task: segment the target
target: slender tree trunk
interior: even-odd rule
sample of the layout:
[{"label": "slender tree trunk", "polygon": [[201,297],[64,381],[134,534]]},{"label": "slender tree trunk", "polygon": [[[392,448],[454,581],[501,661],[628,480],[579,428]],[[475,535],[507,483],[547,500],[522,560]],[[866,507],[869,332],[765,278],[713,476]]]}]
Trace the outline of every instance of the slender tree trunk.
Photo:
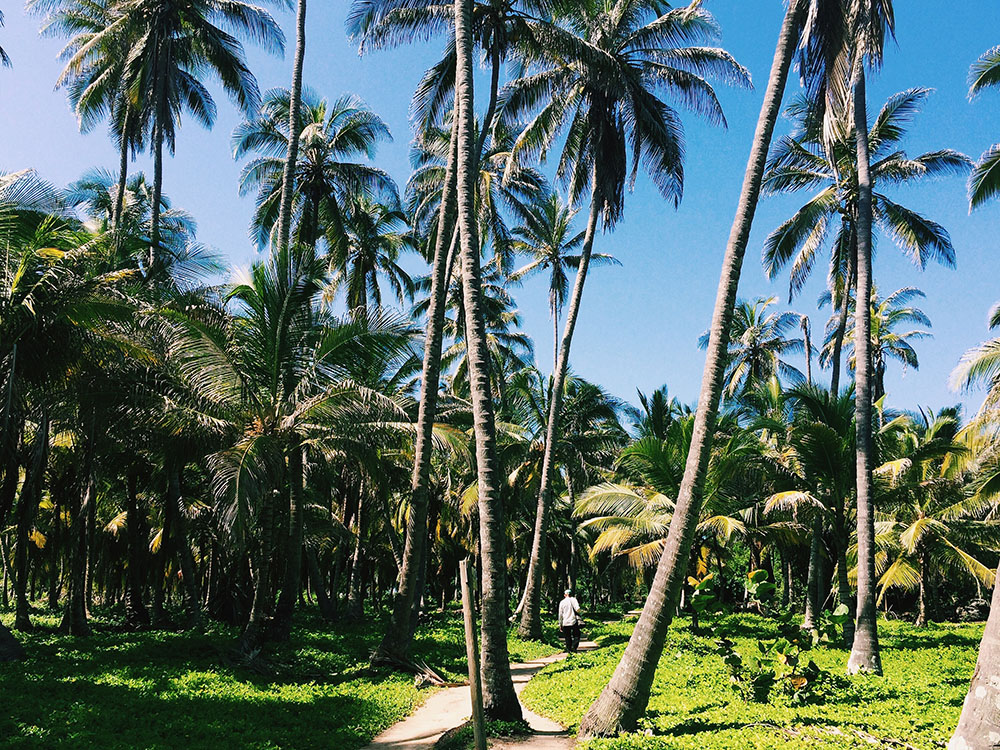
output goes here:
[{"label": "slender tree trunk", "polygon": [[336,608],[329,596],[323,576],[319,566],[319,561],[315,550],[310,548],[305,550],[306,562],[312,588],[315,594],[322,617],[328,621],[334,620],[336,616]]},{"label": "slender tree trunk", "polygon": [[82,477],[82,495],[74,492],[74,496],[79,498],[74,509],[71,531],[70,571],[67,590],[67,600],[60,628],[61,632],[76,636],[90,636],[90,629],[87,618],[86,597],[86,586],[89,552],[88,520],[91,505],[96,503],[96,483],[94,475],[94,457],[93,434],[87,434],[86,439],[84,466]]},{"label": "slender tree trunk", "polygon": [[1000,744],[1000,712],[996,709],[1000,702],[1000,568],[994,586],[989,616],[979,650],[979,654],[970,685],[955,732],[948,746],[948,750],[995,750]]},{"label": "slender tree trunk", "polygon": [[277,603],[274,628],[275,638],[279,640],[287,640],[290,635],[292,617],[301,582],[302,555],[304,524],[304,447],[297,443],[290,448],[288,455],[289,496],[289,525],[286,543],[286,566],[283,586]]},{"label": "slender tree trunk", "polygon": [[289,140],[283,172],[281,198],[279,210],[278,239],[278,250],[286,249],[289,241],[295,175],[299,146],[299,127],[302,83],[306,40],[306,28],[307,0],[298,0],[296,19],[296,46],[293,67],[293,74],[290,95],[289,124]]},{"label": "slender tree trunk", "polygon": [[186,615],[186,628],[199,628],[202,622],[201,600],[198,577],[192,548],[188,533],[186,511],[184,504],[181,482],[183,463],[171,463],[169,469],[167,502],[172,504],[174,526],[172,533],[176,546],[180,568],[183,602]]},{"label": "slender tree trunk", "polygon": [[569,361],[571,343],[579,313],[600,212],[600,203],[597,193],[596,164],[591,173],[591,204],[575,282],[569,305],[551,389],[543,460],[531,553],[525,590],[525,600],[518,632],[521,637],[537,640],[541,640],[541,596],[548,514],[551,505],[552,481],[555,470],[555,446],[559,433],[559,422]]},{"label": "slender tree trunk", "polygon": [[806,362],[807,383],[811,386],[813,382],[812,373],[812,351],[810,326],[808,317],[803,317],[801,325],[803,330]]},{"label": "slender tree trunk", "polygon": [[780,112],[782,97],[806,8],[807,0],[791,0],[783,22],[743,184],[739,203],[726,250],[713,316],[704,372],[690,449],[664,552],[659,563],[651,590],[625,652],[609,683],[582,720],[579,736],[584,739],[596,736],[611,736],[634,728],[647,706],[653,679],[684,578],[701,506],[703,484],[711,450],[711,439],[720,398],[726,364],[729,332],[743,258],[748,241],[774,127]]},{"label": "slender tree trunk", "polygon": [[812,524],[809,561],[807,577],[807,592],[805,606],[805,613],[803,627],[808,630],[815,630],[816,622],[822,607],[820,596],[822,559],[822,541],[823,519],[817,512]]},{"label": "slender tree trunk", "polygon": [[55,612],[58,608],[61,584],[60,575],[62,525],[61,519],[62,499],[56,494],[50,491],[53,506],[52,515],[52,528],[47,545],[48,551],[50,570],[48,597],[48,608]]},{"label": "slender tree trunk", "polygon": [[259,651],[265,639],[266,631],[266,621],[271,601],[271,563],[273,532],[273,521],[275,497],[266,495],[262,501],[259,521],[261,532],[260,546],[255,555],[253,575],[254,583],[254,591],[249,618],[240,640],[240,651],[245,655],[252,655]]},{"label": "slender tree trunk", "polygon": [[357,513],[357,533],[352,558],[351,573],[348,588],[347,617],[350,620],[359,621],[364,618],[365,570],[364,538],[367,520],[367,511],[359,490],[359,501]]},{"label": "slender tree trunk", "polygon": [[30,631],[32,627],[28,594],[29,550],[31,544],[30,533],[41,498],[45,467],[48,455],[49,423],[47,416],[43,415],[39,423],[30,454],[30,463],[26,467],[25,479],[22,486],[17,508],[17,514],[14,576],[16,607],[15,629],[24,632]]},{"label": "slender tree trunk", "polygon": [[858,553],[857,617],[855,637],[847,669],[850,675],[861,671],[882,674],[877,628],[875,556],[874,495],[872,476],[874,445],[872,431],[872,366],[870,332],[871,326],[870,313],[872,257],[872,187],[869,156],[864,65],[859,62],[853,89],[858,172],[858,201],[857,282],[855,330],[856,384],[855,404],[857,443],[856,451],[857,523]]},{"label": "slender tree trunk", "polygon": [[147,265],[147,275],[155,278],[159,271],[160,251],[160,223],[162,192],[163,168],[163,138],[162,125],[158,122],[154,125],[153,138],[154,175],[151,214],[151,241]]},{"label": "slender tree trunk", "polygon": [[479,546],[482,559],[481,618],[482,666],[484,713],[489,720],[517,721],[521,719],[521,708],[514,690],[509,667],[506,612],[507,604],[505,537],[492,396],[489,355],[481,296],[480,250],[477,233],[475,198],[477,156],[474,149],[473,41],[471,35],[472,0],[455,0],[455,34],[457,58],[455,96],[459,122],[457,162],[457,202],[462,261],[467,351],[476,448],[480,531]]},{"label": "slender tree trunk", "polygon": [[854,643],[855,631],[854,619],[856,611],[856,602],[849,583],[847,556],[847,549],[849,542],[849,535],[846,528],[843,513],[840,513],[837,524],[835,541],[837,560],[837,590],[839,604],[845,606],[850,614],[850,618],[843,624],[843,643],[846,648],[852,648]]},{"label": "slender tree trunk", "polygon": [[112,217],[112,226],[115,231],[119,229],[121,220],[124,210],[125,198],[127,187],[131,125],[132,117],[132,111],[130,106],[126,105],[126,112],[120,147],[120,160],[119,177]]},{"label": "slender tree trunk", "polygon": [[[853,256],[849,261],[849,266],[838,315],[838,322],[833,341],[833,349],[831,359],[831,396],[836,399],[839,395],[842,360],[843,345],[846,334],[851,291],[854,285],[856,260]],[[856,224],[852,241],[852,251],[856,246]]]},{"label": "slender tree trunk", "polygon": [[0,621],[0,663],[12,662],[22,660],[25,656],[24,650],[11,631]]},{"label": "slender tree trunk", "polygon": [[926,627],[928,623],[928,603],[926,554],[922,552],[919,556],[918,567],[919,582],[918,605],[918,616],[916,622],[917,627]]},{"label": "slender tree trunk", "polygon": [[137,483],[138,475],[136,471],[130,470],[126,478],[126,487],[127,517],[126,526],[128,554],[126,591],[125,596],[126,625],[131,628],[139,628],[148,625],[150,620],[143,598],[143,590],[142,586],[145,554],[145,545],[142,532],[144,524],[140,513]]}]

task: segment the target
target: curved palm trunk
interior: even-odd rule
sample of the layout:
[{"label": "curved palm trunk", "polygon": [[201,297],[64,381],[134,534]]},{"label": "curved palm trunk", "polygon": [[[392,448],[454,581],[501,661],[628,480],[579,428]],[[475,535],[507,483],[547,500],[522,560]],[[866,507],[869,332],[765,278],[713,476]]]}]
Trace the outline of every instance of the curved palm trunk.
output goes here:
[{"label": "curved palm trunk", "polygon": [[518,631],[521,637],[538,640],[542,638],[541,621],[542,572],[544,565],[545,545],[548,517],[551,501],[555,457],[554,450],[559,428],[559,420],[572,340],[580,308],[600,212],[600,205],[597,193],[596,164],[592,170],[591,178],[592,194],[587,226],[579,264],[553,376],[540,484],[532,546],[525,589],[524,605]]},{"label": "curved palm trunk", "polygon": [[641,615],[623,656],[610,681],[582,721],[579,736],[583,738],[613,735],[633,728],[647,706],[653,680],[686,571],[687,563],[701,507],[702,489],[711,449],[711,439],[724,379],[729,332],[742,263],[758,199],[768,151],[807,3],[803,0],[792,0],[784,18],[744,180],[738,207],[727,246],[714,310],[706,361],[692,439],[683,479],[664,551]]},{"label": "curved palm trunk", "polygon": [[491,720],[517,721],[521,719],[521,708],[512,684],[507,644],[505,532],[497,456],[489,354],[483,310],[481,304],[481,273],[475,207],[475,168],[478,161],[474,149],[474,108],[471,24],[472,0],[455,0],[455,33],[457,57],[455,96],[459,118],[457,164],[457,203],[460,234],[468,366],[473,409],[479,501],[480,545],[482,564],[481,603],[482,681],[485,716]]},{"label": "curved palm trunk", "polygon": [[390,662],[408,659],[412,641],[412,612],[418,602],[418,585],[425,556],[423,550],[426,545],[433,427],[439,390],[444,316],[448,294],[452,232],[458,139],[457,141],[457,117],[453,125],[442,194],[434,252],[430,296],[421,380],[421,395],[417,417],[413,472],[411,478],[411,501],[402,561],[399,592],[394,602],[391,618],[382,641],[373,655],[373,662]]},{"label": "curved palm trunk", "polygon": [[282,190],[279,211],[278,240],[278,249],[285,249],[289,242],[294,181],[299,145],[299,126],[302,84],[306,38],[306,24],[307,0],[298,0],[296,22],[296,47],[293,68],[293,76],[290,94],[289,127],[289,140],[282,180]]},{"label": "curved palm trunk", "polygon": [[288,453],[289,503],[289,520],[285,554],[286,564],[284,579],[275,614],[274,632],[276,640],[287,640],[291,632],[291,623],[295,605],[300,590],[304,523],[304,448],[296,443]]},{"label": "curved palm trunk", "polygon": [[872,188],[868,142],[864,65],[859,64],[853,91],[859,188],[858,211],[856,318],[855,322],[856,390],[855,407],[857,436],[856,463],[858,560],[857,615],[855,636],[847,670],[850,675],[863,671],[882,674],[878,641],[875,593],[875,540],[872,472],[873,462],[871,354],[870,327],[872,219]]},{"label": "curved palm trunk", "polygon": [[989,615],[972,679],[955,732],[948,746],[949,750],[995,750],[1000,732],[1000,713],[996,708],[1000,703],[1000,568],[994,586]]}]

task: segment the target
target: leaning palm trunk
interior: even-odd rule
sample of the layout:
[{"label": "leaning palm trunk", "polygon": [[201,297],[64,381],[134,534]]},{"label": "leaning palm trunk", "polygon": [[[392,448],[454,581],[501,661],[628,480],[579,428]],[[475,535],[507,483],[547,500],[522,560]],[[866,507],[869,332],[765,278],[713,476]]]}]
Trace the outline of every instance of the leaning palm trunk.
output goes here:
[{"label": "leaning palm trunk", "polygon": [[447,300],[450,226],[453,213],[457,151],[457,117],[453,125],[435,241],[430,296],[421,381],[421,395],[417,419],[413,470],[411,480],[411,501],[400,575],[399,592],[395,600],[390,621],[380,645],[373,655],[373,662],[407,661],[412,642],[411,613],[419,600],[418,587],[426,555],[427,514],[431,477],[432,438],[440,377],[444,314]]},{"label": "leaning palm trunk", "polygon": [[554,456],[572,339],[575,329],[595,237],[600,205],[597,195],[596,164],[591,173],[592,196],[585,237],[580,256],[580,260],[553,375],[548,414],[548,420],[533,539],[524,596],[524,604],[518,632],[521,637],[538,640],[542,638],[541,619],[542,572],[544,567],[545,541],[552,491],[552,480],[554,472]]},{"label": "leaning palm trunk", "polygon": [[856,374],[855,412],[857,439],[856,449],[857,525],[858,550],[857,617],[854,641],[847,669],[849,674],[865,671],[882,674],[877,629],[875,590],[875,539],[872,472],[873,461],[870,311],[872,257],[872,192],[866,107],[865,75],[863,65],[859,62],[853,88],[854,110],[858,167],[857,280],[855,332]]},{"label": "leaning palm trunk", "polygon": [[706,361],[690,449],[667,540],[644,608],[623,656],[610,681],[583,719],[579,737],[609,736],[633,728],[647,706],[653,680],[686,571],[701,505],[703,485],[710,455],[712,435],[724,378],[730,326],[743,259],[758,199],[768,151],[807,3],[803,0],[791,0],[782,26],[745,176],[739,204],[727,246],[714,310]]},{"label": "leaning palm trunk", "polygon": [[291,622],[296,601],[300,590],[304,528],[304,465],[303,447],[296,442],[288,452],[289,500],[289,520],[285,554],[286,566],[282,589],[276,605],[275,621],[273,630],[276,640],[287,640],[291,632]]},{"label": "leaning palm trunk", "polygon": [[289,241],[295,174],[299,145],[299,126],[303,70],[306,39],[306,22],[307,0],[298,0],[296,26],[296,48],[293,67],[293,77],[290,95],[289,120],[289,139],[282,179],[282,187],[278,225],[278,250],[286,249]]},{"label": "leaning palm trunk", "polygon": [[964,703],[956,730],[948,746],[949,750],[995,750],[1000,732],[1000,713],[996,710],[1000,702],[1000,568],[994,586],[989,618],[987,622],[971,684]]},{"label": "leaning palm trunk", "polygon": [[481,665],[484,712],[489,720],[521,720],[521,709],[511,681],[507,643],[505,530],[496,447],[495,421],[492,397],[489,354],[481,298],[481,273],[475,207],[475,170],[478,160],[475,153],[471,22],[472,0],[455,0],[455,32],[457,59],[455,98],[459,121],[457,163],[457,204],[460,235],[468,367],[473,409],[479,503],[480,538],[479,543],[482,562],[481,625],[482,659]]}]

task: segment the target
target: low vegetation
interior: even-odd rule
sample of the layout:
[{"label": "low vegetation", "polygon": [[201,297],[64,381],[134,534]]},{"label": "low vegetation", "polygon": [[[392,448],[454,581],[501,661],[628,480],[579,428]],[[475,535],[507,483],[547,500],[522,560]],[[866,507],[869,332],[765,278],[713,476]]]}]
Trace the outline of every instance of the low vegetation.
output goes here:
[{"label": "low vegetation", "polygon": [[[885,677],[844,677],[848,651],[838,647],[820,647],[810,652],[810,658],[829,673],[819,694],[802,704],[775,691],[767,704],[743,700],[708,631],[694,632],[688,619],[681,619],[672,628],[657,670],[648,711],[637,732],[614,739],[583,743],[581,750],[732,750],[782,747],[814,749],[896,747],[927,749],[944,747],[958,718],[983,632],[982,624],[936,624],[920,629],[897,619],[879,622]],[[523,691],[526,706],[576,729],[582,716],[612,675],[635,621],[593,626],[588,633],[604,648],[575,655],[540,672]],[[779,634],[775,620],[748,614],[724,616],[716,623],[716,634],[730,639],[739,653],[750,654]]]}]

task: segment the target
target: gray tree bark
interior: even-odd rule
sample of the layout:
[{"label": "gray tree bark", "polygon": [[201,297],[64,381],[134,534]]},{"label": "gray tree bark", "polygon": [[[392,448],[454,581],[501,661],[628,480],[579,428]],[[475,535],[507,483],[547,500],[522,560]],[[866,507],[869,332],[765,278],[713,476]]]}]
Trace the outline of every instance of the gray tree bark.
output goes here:
[{"label": "gray tree bark", "polygon": [[722,390],[730,328],[742,264],[758,200],[768,152],[807,4],[805,0],[792,0],[786,13],[778,41],[746,171],[738,207],[727,246],[714,308],[708,349],[691,444],[667,542],[641,615],[623,656],[610,681],[582,720],[579,737],[611,736],[634,728],[647,706],[653,679],[684,578],[702,501],[702,490],[711,450],[711,440]]}]

